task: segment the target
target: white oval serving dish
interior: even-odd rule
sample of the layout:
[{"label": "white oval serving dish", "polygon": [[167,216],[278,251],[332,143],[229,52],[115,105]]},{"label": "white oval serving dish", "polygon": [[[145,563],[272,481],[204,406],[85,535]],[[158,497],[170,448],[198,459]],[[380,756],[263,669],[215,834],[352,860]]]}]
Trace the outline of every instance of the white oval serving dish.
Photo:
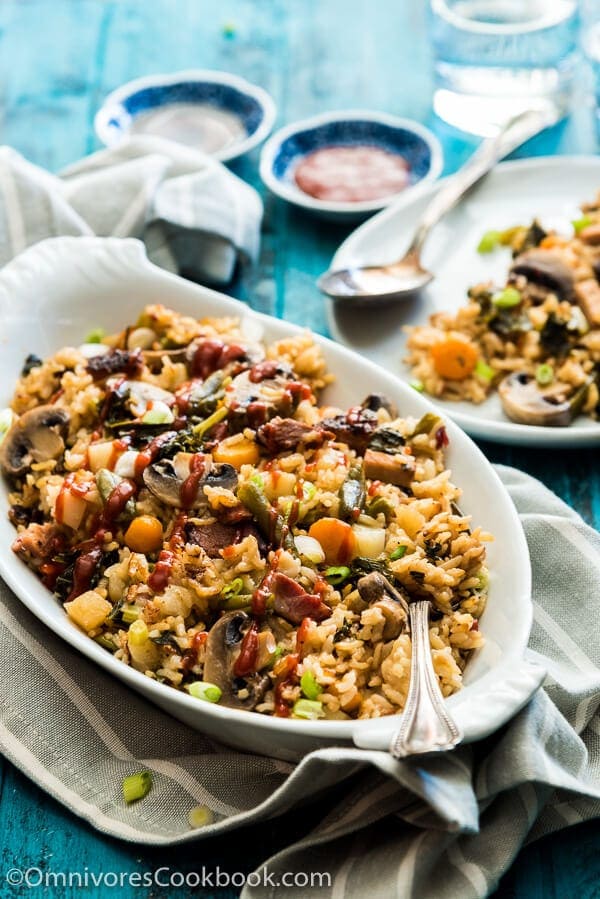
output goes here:
[{"label": "white oval serving dish", "polygon": [[[44,357],[63,345],[79,345],[89,329],[100,327],[113,332],[135,317],[144,304],[159,302],[191,315],[239,315],[250,332],[262,331],[267,342],[299,331],[294,325],[252,312],[244,304],[163,271],[147,261],[142,244],[134,240],[65,237],[47,240],[27,250],[0,272],[0,312],[2,316],[2,379],[0,404],[7,405],[25,356],[32,352]],[[499,727],[526,702],[544,673],[522,660],[532,621],[529,556],[524,534],[511,500],[492,467],[471,440],[450,421],[448,460],[455,482],[463,488],[462,507],[497,538],[489,548],[491,576],[489,603],[480,623],[487,643],[468,663],[464,689],[448,701],[467,741],[483,737]],[[71,623],[54,597],[9,549],[16,533],[7,518],[7,490],[4,482],[0,486],[0,573],[26,606],[53,631],[91,659],[174,716],[217,739],[246,750],[291,760],[324,745],[355,745],[384,750],[398,724],[398,716],[371,721],[325,722],[272,718],[206,703],[152,680],[115,659]],[[323,338],[318,338],[336,380],[325,399],[346,408],[370,392],[384,392],[396,401],[402,414],[420,416],[434,407],[422,396],[369,361]]]}]

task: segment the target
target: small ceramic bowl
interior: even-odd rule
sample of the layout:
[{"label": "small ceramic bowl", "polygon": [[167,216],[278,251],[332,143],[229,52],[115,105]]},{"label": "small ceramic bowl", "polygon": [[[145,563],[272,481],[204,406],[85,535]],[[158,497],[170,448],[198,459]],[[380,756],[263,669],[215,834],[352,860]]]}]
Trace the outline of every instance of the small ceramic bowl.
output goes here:
[{"label": "small ceramic bowl", "polygon": [[[205,150],[221,161],[228,161],[243,155],[263,141],[271,131],[275,119],[276,109],[274,102],[267,92],[242,78],[225,72],[206,70],[189,70],[171,74],[146,76],[126,83],[108,95],[96,115],[94,124],[97,136],[108,147],[116,146],[127,137],[137,133],[155,134]],[[205,127],[210,118],[210,132]]]},{"label": "small ceramic bowl", "polygon": [[[411,120],[373,111],[351,110],[326,113],[286,126],[275,133],[263,147],[260,162],[260,175],[266,186],[280,198],[328,219],[347,220],[363,218],[381,209],[402,197],[410,196],[415,185],[435,180],[443,169],[443,156],[441,146],[436,137],[424,126]],[[347,202],[317,199],[300,189],[295,181],[295,171],[300,162],[309,154],[328,147],[347,147],[368,146],[402,156],[409,165],[410,183],[400,192],[370,200]]]}]

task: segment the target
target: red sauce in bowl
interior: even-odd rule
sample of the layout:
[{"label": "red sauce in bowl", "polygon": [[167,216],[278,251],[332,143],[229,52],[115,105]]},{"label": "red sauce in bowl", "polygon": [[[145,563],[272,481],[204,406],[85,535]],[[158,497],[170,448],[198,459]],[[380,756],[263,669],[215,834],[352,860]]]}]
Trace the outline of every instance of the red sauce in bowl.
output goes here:
[{"label": "red sauce in bowl", "polygon": [[305,193],[319,200],[342,202],[357,202],[373,200],[400,192],[409,185],[410,171],[407,161],[400,155],[369,145],[351,146],[332,146],[317,150],[304,157],[296,168],[294,175],[297,186]]}]

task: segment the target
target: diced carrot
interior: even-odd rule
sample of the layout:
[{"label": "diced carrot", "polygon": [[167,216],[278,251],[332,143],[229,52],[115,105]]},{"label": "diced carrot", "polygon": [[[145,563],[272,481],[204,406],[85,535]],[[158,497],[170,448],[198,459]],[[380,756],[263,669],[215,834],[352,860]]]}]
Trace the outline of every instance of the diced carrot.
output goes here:
[{"label": "diced carrot", "polygon": [[216,463],[227,463],[239,470],[243,464],[255,465],[259,460],[259,448],[255,442],[236,435],[225,439],[219,443],[213,452],[213,458]]},{"label": "diced carrot", "polygon": [[153,516],[147,515],[141,515],[133,520],[126,531],[125,538],[125,542],[132,551],[142,553],[148,553],[159,549],[163,543],[163,529],[160,521]]},{"label": "diced carrot", "polygon": [[325,553],[326,561],[330,564],[345,564],[352,559],[356,552],[356,538],[350,525],[338,519],[325,517],[318,520],[312,524],[309,530],[309,535],[318,541]]},{"label": "diced carrot", "polygon": [[436,344],[430,350],[436,372],[441,377],[450,380],[464,380],[474,371],[479,355],[477,348],[467,340],[449,337],[447,339]]}]

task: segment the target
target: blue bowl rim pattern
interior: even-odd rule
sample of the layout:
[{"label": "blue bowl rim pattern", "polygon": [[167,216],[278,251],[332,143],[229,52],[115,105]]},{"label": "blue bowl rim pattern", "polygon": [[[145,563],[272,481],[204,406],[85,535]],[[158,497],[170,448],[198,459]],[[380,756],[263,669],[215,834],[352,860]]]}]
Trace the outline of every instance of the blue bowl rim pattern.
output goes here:
[{"label": "blue bowl rim pattern", "polygon": [[234,159],[244,154],[264,140],[272,129],[276,114],[275,102],[266,91],[240,77],[230,73],[213,70],[187,70],[166,75],[154,75],[142,77],[126,83],[109,94],[96,114],[94,123],[97,136],[108,148],[117,145],[127,134],[128,124],[135,115],[157,106],[186,101],[208,103],[233,112],[242,120],[247,133],[245,138],[212,155],[222,161]]},{"label": "blue bowl rim pattern", "polygon": [[[264,146],[261,153],[260,172],[262,180],[277,195],[290,202],[313,210],[334,213],[358,213],[375,211],[404,196],[414,187],[437,178],[443,169],[443,156],[440,142],[426,127],[417,122],[383,113],[363,110],[350,110],[323,114],[291,124],[277,131]],[[292,179],[295,165],[305,155],[323,146],[349,146],[370,144],[400,154],[400,147],[423,150],[423,154],[418,159],[419,165],[414,169],[410,185],[401,192],[373,200],[357,202],[347,202],[319,200],[301,191]]]}]

